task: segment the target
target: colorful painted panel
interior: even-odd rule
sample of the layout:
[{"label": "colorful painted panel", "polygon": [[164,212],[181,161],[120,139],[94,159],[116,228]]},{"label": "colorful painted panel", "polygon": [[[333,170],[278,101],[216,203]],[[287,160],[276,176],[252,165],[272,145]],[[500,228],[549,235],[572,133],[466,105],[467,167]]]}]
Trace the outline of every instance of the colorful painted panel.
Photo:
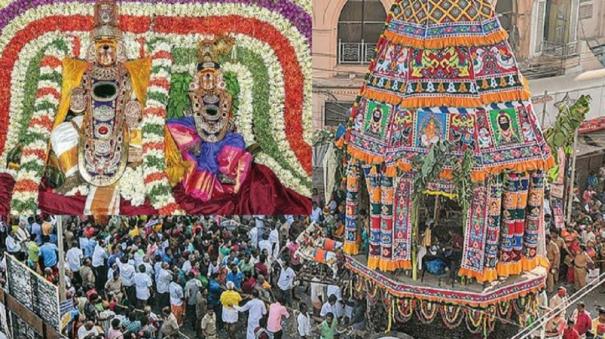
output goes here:
[{"label": "colorful painted panel", "polygon": [[384,140],[386,136],[387,126],[390,117],[391,107],[390,105],[382,103],[375,101],[368,101],[366,105],[365,118],[364,132],[368,135],[376,138],[382,140]]},{"label": "colorful painted panel", "polygon": [[[473,64],[474,74],[476,78],[489,78],[512,74],[516,74],[518,71],[512,50],[507,42],[503,41],[495,45],[489,46],[472,47],[470,51]],[[504,87],[506,87],[511,84],[504,84]]]},{"label": "colorful painted panel", "polygon": [[394,109],[393,119],[389,127],[389,148],[412,147],[413,145],[413,137],[414,133],[413,122],[414,113],[411,111],[400,106],[396,106]]},{"label": "colorful painted panel", "polygon": [[508,108],[506,109],[500,109],[490,110],[489,113],[490,124],[493,135],[494,142],[496,146],[519,143],[520,142],[519,123],[517,113],[514,108]]},{"label": "colorful painted panel", "polygon": [[527,206],[527,213],[524,238],[524,256],[529,259],[534,258],[537,254],[537,250],[539,246],[539,231],[543,224],[543,213],[544,191],[544,174],[541,172],[536,172],[531,174]]},{"label": "colorful painted panel", "polygon": [[411,250],[412,222],[411,224],[412,204],[413,182],[410,177],[400,177],[397,181],[394,201],[393,216],[393,260],[398,261],[402,261],[411,263]]},{"label": "colorful painted panel", "polygon": [[[485,266],[486,270],[495,270],[498,260],[498,255],[500,236],[501,213],[502,201],[502,183],[500,175],[491,178],[488,187],[488,204],[489,208],[488,211],[487,232],[485,252],[486,255],[485,260]],[[496,277],[495,273],[492,277]]]},{"label": "colorful painted panel", "polygon": [[448,127],[447,124],[447,115],[444,113],[437,113],[425,110],[417,110],[417,117],[415,137],[416,139],[415,145],[419,147],[427,148],[441,140],[445,139]]},{"label": "colorful painted panel", "polygon": [[464,237],[465,241],[462,256],[461,269],[478,273],[482,273],[484,268],[485,250],[486,245],[488,205],[487,202],[487,190],[486,186],[482,185],[475,188],[473,192],[473,199],[468,212],[466,227],[466,233]]},{"label": "colorful painted panel", "polygon": [[375,70],[375,75],[396,78],[406,78],[409,70],[409,56],[408,58],[409,49],[400,45],[392,44],[383,44],[378,54]]},{"label": "colorful painted panel", "polygon": [[470,147],[472,151],[475,147],[475,119],[474,115],[468,114],[454,113],[449,116],[450,120],[448,140],[456,145],[459,151],[463,151]]}]

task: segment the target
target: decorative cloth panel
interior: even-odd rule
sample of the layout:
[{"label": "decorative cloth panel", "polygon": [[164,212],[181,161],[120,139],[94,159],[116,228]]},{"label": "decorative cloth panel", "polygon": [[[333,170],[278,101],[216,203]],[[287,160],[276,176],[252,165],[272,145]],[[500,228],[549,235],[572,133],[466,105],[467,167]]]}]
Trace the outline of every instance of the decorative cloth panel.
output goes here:
[{"label": "decorative cloth panel", "polygon": [[345,228],[345,236],[344,247],[343,249],[346,254],[355,255],[359,252],[359,239],[360,231],[358,230],[357,219],[359,199],[358,194],[360,183],[359,185],[361,167],[358,161],[351,160],[348,165],[347,169],[346,188],[347,186],[346,203]]},{"label": "decorative cloth panel", "polygon": [[523,256],[523,241],[525,230],[525,216],[526,212],[529,183],[529,175],[526,173],[517,173],[518,182],[517,180],[516,206],[516,210],[514,214],[513,247],[513,261],[519,261]]},{"label": "decorative cloth panel", "polygon": [[515,217],[517,206],[517,192],[519,185],[519,177],[514,173],[505,173],[504,176],[503,193],[502,210],[502,220],[500,228],[500,235],[501,233],[499,260],[497,264],[498,276],[507,276],[511,274],[520,273],[521,269],[521,265],[517,268],[513,260],[513,248],[515,224]]},{"label": "decorative cloth panel", "polygon": [[377,269],[380,262],[381,254],[381,212],[382,206],[381,199],[381,175],[376,166],[363,166],[364,175],[365,175],[370,204],[370,233],[369,244],[368,267],[371,269]]},{"label": "decorative cloth panel", "polygon": [[413,180],[408,176],[399,176],[396,186],[394,201],[393,217],[394,221],[393,238],[393,260],[397,262],[400,268],[407,269],[411,269],[412,265],[411,257],[412,231],[412,215],[413,203],[412,199],[413,189]]},{"label": "decorative cloth panel", "polygon": [[393,197],[394,193],[393,178],[383,175],[381,179],[381,186],[382,190],[381,195],[381,200],[382,204],[381,211],[381,260],[379,264],[380,271],[393,271],[398,268],[392,258],[393,252]]},{"label": "decorative cloth panel", "polygon": [[465,276],[474,278],[480,281],[484,281],[484,268],[488,213],[488,197],[486,184],[475,187],[473,191],[473,198],[467,214],[464,241],[464,246],[462,256],[461,268],[459,274]]},{"label": "decorative cloth panel", "polygon": [[485,254],[485,271],[484,276],[488,282],[497,279],[496,265],[498,262],[498,253],[500,233],[501,218],[502,196],[502,184],[501,175],[490,177],[488,188],[488,213],[487,230]]},{"label": "decorative cloth panel", "polygon": [[[544,188],[544,177],[543,172],[537,171],[531,174],[531,178],[529,190],[529,196],[527,204],[527,215],[525,227],[524,244],[524,255],[525,257],[523,269],[528,270],[532,269],[536,266],[534,258],[536,258],[539,241],[540,228],[543,223],[543,210]],[[545,234],[543,230],[541,234]]]}]

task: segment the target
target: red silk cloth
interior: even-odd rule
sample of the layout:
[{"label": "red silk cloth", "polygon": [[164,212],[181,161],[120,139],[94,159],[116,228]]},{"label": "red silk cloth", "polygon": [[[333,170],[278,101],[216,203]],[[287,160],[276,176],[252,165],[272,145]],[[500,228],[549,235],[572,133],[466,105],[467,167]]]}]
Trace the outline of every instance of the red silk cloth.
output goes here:
[{"label": "red silk cloth", "polygon": [[[217,194],[209,202],[203,202],[187,195],[180,184],[173,188],[173,194],[176,200],[187,214],[196,215],[203,214],[208,215],[212,214],[223,215],[281,215],[285,214],[300,215],[309,215],[311,210],[311,199],[303,196],[282,185],[271,169],[263,165],[253,163],[248,177],[237,194]],[[43,188],[39,195],[39,208],[42,213],[64,215],[79,215],[83,213],[86,197],[84,196],[67,197],[55,193],[48,189]],[[8,216],[10,211],[10,203],[14,180],[10,175],[0,172],[0,216]],[[144,205],[135,207],[131,205],[129,201],[122,200],[120,206],[120,214],[129,216],[136,215],[158,215],[157,211],[146,201]]]}]

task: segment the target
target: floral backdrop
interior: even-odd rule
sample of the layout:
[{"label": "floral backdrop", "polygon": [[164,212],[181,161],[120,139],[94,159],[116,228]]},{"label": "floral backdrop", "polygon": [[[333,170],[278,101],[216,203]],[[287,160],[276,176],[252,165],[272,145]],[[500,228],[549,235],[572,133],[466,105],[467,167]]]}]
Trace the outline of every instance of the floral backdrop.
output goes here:
[{"label": "floral backdrop", "polygon": [[[312,135],[311,122],[311,0],[261,0],[178,1],[120,1],[120,23],[129,59],[151,56],[152,69],[143,116],[143,165],[136,170],[129,169],[120,182],[120,194],[134,205],[143,203],[147,196],[154,207],[166,214],[177,210],[164,170],[164,125],[167,118],[179,117],[189,106],[187,90],[196,66],[196,46],[202,37],[215,34],[231,34],[236,40],[236,48],[221,60],[229,92],[234,96],[234,115],[238,132],[243,135],[247,145],[258,144],[262,150],[254,160],[271,168],[284,185],[306,196],[310,196],[311,150]],[[16,181],[12,194],[11,208],[13,213],[35,212],[39,185],[44,175],[50,133],[61,94],[63,57],[84,58],[89,43],[94,1],[70,1],[18,0],[0,3],[0,132],[0,171],[11,175]],[[17,145],[21,146],[20,167],[8,166],[9,154]],[[67,194],[86,194],[87,186],[82,186]]]}]

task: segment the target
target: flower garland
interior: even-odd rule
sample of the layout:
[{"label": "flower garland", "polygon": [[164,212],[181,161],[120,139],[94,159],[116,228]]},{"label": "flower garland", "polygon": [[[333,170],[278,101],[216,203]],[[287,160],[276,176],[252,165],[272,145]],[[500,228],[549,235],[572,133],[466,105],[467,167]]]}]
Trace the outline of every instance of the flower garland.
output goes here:
[{"label": "flower garland", "polygon": [[511,302],[509,301],[504,301],[497,303],[497,315],[502,318],[509,319],[512,315],[513,308],[511,306]]},{"label": "flower garland", "polygon": [[153,207],[159,211],[161,215],[169,215],[182,212],[171,193],[172,189],[165,173],[164,136],[164,130],[170,82],[172,60],[170,44],[160,38],[150,42],[151,66],[152,67],[141,124],[143,135],[143,175],[147,196],[150,200]]},{"label": "flower garland", "polygon": [[253,95],[252,90],[254,82],[251,74],[247,67],[239,63],[226,62],[221,67],[225,73],[233,73],[236,75],[240,90],[238,100],[239,105],[237,110],[235,113],[234,118],[238,127],[238,132],[242,134],[247,145],[251,145],[255,143],[255,138],[252,130],[253,122]]},{"label": "flower garland", "polygon": [[237,57],[240,61],[248,66],[254,78],[255,85],[253,89],[256,102],[254,109],[253,126],[255,135],[258,141],[262,146],[263,151],[277,161],[283,167],[289,170],[292,174],[300,179],[307,187],[311,186],[308,174],[301,175],[293,167],[292,162],[297,161],[294,159],[288,159],[285,154],[281,152],[275,137],[271,121],[276,117],[269,115],[270,109],[269,98],[273,95],[270,91],[266,84],[270,82],[267,72],[267,67],[260,56],[255,53],[254,50],[246,48],[237,48]]},{"label": "flower garland", "polygon": [[283,185],[303,195],[307,196],[311,196],[311,190],[309,187],[308,183],[304,182],[299,178],[294,176],[291,171],[287,170],[280,166],[280,164],[267,154],[263,152],[256,155],[255,160],[257,163],[262,164],[272,169]]},{"label": "flower garland", "polygon": [[399,323],[405,323],[411,319],[414,313],[414,308],[415,302],[413,299],[401,298],[397,303],[397,312],[395,312],[395,320]]},{"label": "flower garland", "polygon": [[497,314],[497,310],[495,305],[491,305],[487,307],[487,312],[485,316],[486,327],[485,330],[488,334],[494,331]]},{"label": "flower garland", "polygon": [[440,311],[441,317],[445,326],[449,329],[454,329],[458,327],[461,323],[464,317],[464,313],[460,305],[441,305]]},{"label": "flower garland", "polygon": [[[263,35],[252,33],[238,33],[244,49],[257,52],[262,51],[259,60],[266,65],[267,78],[274,82],[270,92],[268,110],[264,111],[273,127],[268,131],[277,146],[274,153],[259,154],[258,161],[270,167],[285,185],[304,195],[310,195],[311,182],[307,171],[300,167],[307,160],[300,157],[301,146],[310,139],[312,114],[311,94],[310,19],[307,28],[292,16],[281,10],[274,10],[263,1],[263,5],[214,3],[196,4],[166,4],[122,3],[127,58],[132,59],[141,57],[144,52],[143,40],[151,40],[155,37],[180,36],[179,42],[187,41],[187,46],[193,46],[199,34],[195,33],[167,33],[166,26],[157,33],[148,33],[148,21],[139,18],[158,14],[165,23],[187,16],[211,17],[219,22],[218,31],[223,31],[225,17],[240,17],[255,20],[252,26],[261,28],[263,23],[275,29]],[[42,37],[53,34],[55,38],[67,32],[84,37],[82,43],[72,40],[73,54],[77,56],[86,51],[87,23],[92,12],[92,6],[80,2],[43,5],[39,2],[35,8],[20,12],[16,18],[0,23],[0,47],[5,57],[13,60],[4,71],[0,70],[0,79],[10,80],[9,92],[5,89],[0,100],[0,126],[7,126],[6,140],[0,140],[0,171],[6,172],[6,155],[10,145],[16,145],[21,137],[27,137],[32,129],[20,134],[19,121],[30,121],[24,113],[35,111],[28,108],[27,98],[37,91],[37,86],[23,86],[23,78],[34,84],[39,82],[36,73],[37,58],[43,58],[39,48],[29,46],[43,41]],[[156,152],[157,123],[146,125],[143,133],[146,155],[144,165],[148,165],[143,171],[147,188],[147,194],[152,201],[152,205],[164,214],[175,212],[177,207],[168,186],[160,184],[167,180],[156,177],[162,175],[158,169],[165,167],[157,161],[163,152]],[[255,105],[256,97],[253,92],[243,90],[238,96],[240,103],[239,111],[254,111],[253,116],[246,115],[254,121],[256,114]],[[20,201],[17,205],[30,204],[30,211],[37,208],[37,196],[33,198],[29,195],[13,195],[13,199]],[[12,173],[23,185],[30,149],[25,149],[21,162],[27,162],[22,174]],[[68,195],[86,194],[88,187],[82,186],[73,189]],[[237,79],[242,89],[258,87],[242,85],[246,79],[252,80],[255,74]],[[43,173],[33,183],[29,188],[38,187]],[[121,194],[128,196],[135,194],[126,189]],[[256,134],[250,133],[247,140],[255,140]],[[241,124],[254,127],[256,121]],[[297,0],[301,3],[311,4],[309,0]],[[52,122],[54,115],[45,116]],[[48,150],[45,144],[45,164]],[[60,69],[56,74],[60,78],[62,73]],[[173,31],[180,31],[178,25]],[[166,78],[170,80],[169,70]],[[37,158],[39,165],[42,158]],[[0,60],[3,65],[6,60]],[[47,79],[52,82],[57,79]]]},{"label": "flower garland", "polygon": [[129,200],[132,206],[140,206],[144,204],[145,200],[145,195],[146,191],[145,186],[142,166],[137,166],[136,168],[128,167],[126,169],[119,181],[118,185],[120,194],[123,199]]},{"label": "flower garland", "polygon": [[466,316],[465,321],[466,326],[469,332],[476,334],[481,333],[483,329],[483,317],[484,313],[483,310],[477,310],[468,308],[465,312]]},{"label": "flower garland", "polygon": [[[45,46],[49,44],[58,37],[56,33],[49,33],[40,38],[30,42],[20,51],[19,56],[15,63],[11,76],[11,90],[9,112],[9,122],[4,151],[0,157],[0,167],[7,167],[7,158],[8,152],[19,144],[19,137],[24,129],[26,128],[31,117],[27,112],[33,112],[33,104],[35,100],[35,94],[38,84],[38,80],[40,73],[40,61],[44,55],[45,51]],[[12,171],[13,178],[16,175],[16,171]]]},{"label": "flower garland", "polygon": [[269,90],[269,115],[274,137],[278,147],[279,153],[283,155],[288,163],[292,165],[294,170],[300,175],[307,175],[290,147],[287,139],[283,114],[284,110],[285,96],[283,71],[277,58],[271,47],[267,44],[244,35],[237,35],[236,38],[238,45],[245,46],[248,50],[253,51],[261,57],[267,70]]},{"label": "flower garland", "polygon": [[512,304],[515,312],[518,316],[522,314],[526,311],[528,303],[528,298],[525,296],[521,296],[523,297],[518,298],[515,300],[511,301]]},{"label": "flower garland", "polygon": [[425,324],[429,324],[433,321],[439,310],[441,308],[439,304],[429,301],[420,301],[415,309],[416,316],[421,323]]},{"label": "flower garland", "polygon": [[[296,27],[282,16],[265,8],[258,8],[249,4],[245,5],[235,4],[207,4],[191,6],[185,5],[175,5],[159,4],[155,6],[137,3],[124,3],[122,7],[128,15],[144,15],[152,12],[167,15],[173,15],[179,13],[190,15],[193,13],[202,16],[213,16],[242,15],[250,18],[259,19],[272,24],[287,38],[295,52],[296,58],[285,59],[280,56],[280,62],[296,67],[302,70],[305,76],[301,81],[305,83],[304,96],[303,119],[297,118],[306,126],[302,132],[305,137],[311,133],[311,105],[310,46],[307,38],[298,31]],[[70,4],[58,4],[51,6],[40,6],[33,10],[27,11],[7,25],[0,36],[0,45],[4,46],[9,42],[8,38],[15,34],[19,28],[26,27],[28,23],[54,14],[69,15],[89,15],[92,9],[78,4],[68,3]],[[292,145],[302,142],[303,138],[289,140]],[[138,45],[134,41],[126,40],[129,44]],[[125,24],[130,27],[136,22],[130,22]],[[143,21],[135,25],[144,26],[145,22]],[[292,101],[288,100],[288,106],[293,107]],[[286,85],[292,87],[292,81],[286,83]],[[128,46],[130,52],[134,47]],[[294,84],[299,86],[301,82]],[[291,118],[285,121],[293,121]]]},{"label": "flower garland", "polygon": [[11,215],[33,215],[37,213],[39,186],[45,171],[48,154],[48,142],[61,95],[62,73],[62,58],[69,54],[69,46],[62,40],[56,40],[47,47],[40,64],[40,76],[34,104],[34,110],[26,132],[21,139],[22,145],[22,153],[19,171],[17,174],[11,202]]}]

